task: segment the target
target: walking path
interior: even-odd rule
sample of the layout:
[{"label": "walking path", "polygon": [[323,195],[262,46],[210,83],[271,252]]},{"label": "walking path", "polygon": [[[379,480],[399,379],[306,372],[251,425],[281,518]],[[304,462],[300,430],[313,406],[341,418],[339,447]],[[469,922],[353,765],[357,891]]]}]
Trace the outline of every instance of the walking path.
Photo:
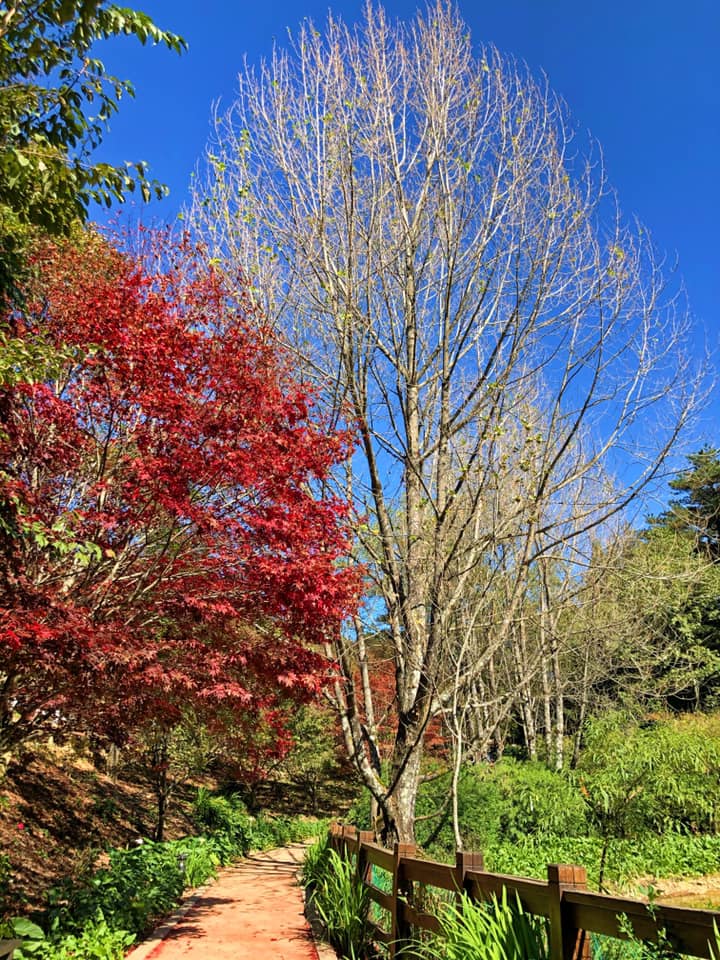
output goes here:
[{"label": "walking path", "polygon": [[127,960],[247,960],[323,960],[336,954],[321,945],[319,954],[303,912],[303,897],[297,878],[305,847],[299,843],[288,847],[254,854],[247,859],[221,871],[217,880],[196,892],[167,924],[128,954]]}]

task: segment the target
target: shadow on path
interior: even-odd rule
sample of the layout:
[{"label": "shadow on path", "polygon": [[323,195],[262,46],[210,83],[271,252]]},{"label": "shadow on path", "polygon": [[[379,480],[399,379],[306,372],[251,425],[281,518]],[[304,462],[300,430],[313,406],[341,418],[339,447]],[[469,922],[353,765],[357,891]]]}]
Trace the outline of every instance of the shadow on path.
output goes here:
[{"label": "shadow on path", "polygon": [[128,960],[182,960],[196,957],[205,960],[243,960],[251,958],[275,960],[319,960],[303,910],[303,900],[297,877],[305,846],[297,845],[261,853],[221,871],[217,881],[202,889],[188,901],[183,915],[172,925],[161,927],[128,955]]}]

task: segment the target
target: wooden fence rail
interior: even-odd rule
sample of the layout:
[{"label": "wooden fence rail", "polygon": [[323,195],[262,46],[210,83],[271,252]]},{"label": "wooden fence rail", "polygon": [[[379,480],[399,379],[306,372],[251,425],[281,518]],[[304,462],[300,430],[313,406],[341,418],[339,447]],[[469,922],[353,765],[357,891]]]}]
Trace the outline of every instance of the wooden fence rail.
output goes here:
[{"label": "wooden fence rail", "polygon": [[[715,931],[720,929],[720,912],[680,907],[654,905],[652,915],[643,901],[589,892],[585,867],[555,864],[547,866],[547,882],[484,872],[482,854],[458,852],[455,866],[415,857],[415,845],[396,843],[392,851],[373,842],[373,833],[334,823],[330,830],[330,844],[343,858],[354,857],[360,879],[369,890],[370,899],[389,913],[389,928],[371,922],[371,930],[376,940],[388,945],[391,957],[411,949],[413,928],[436,932],[439,928],[437,917],[423,911],[422,888],[433,887],[452,892],[459,898],[464,890],[476,902],[486,901],[506,890],[511,901],[518,897],[525,911],[549,919],[550,960],[588,960],[590,953],[589,933],[596,933],[627,940],[625,923],[629,924],[638,939],[657,941],[661,931],[676,951],[711,960],[716,943]],[[392,893],[382,890],[372,883],[372,866],[390,873]]]}]

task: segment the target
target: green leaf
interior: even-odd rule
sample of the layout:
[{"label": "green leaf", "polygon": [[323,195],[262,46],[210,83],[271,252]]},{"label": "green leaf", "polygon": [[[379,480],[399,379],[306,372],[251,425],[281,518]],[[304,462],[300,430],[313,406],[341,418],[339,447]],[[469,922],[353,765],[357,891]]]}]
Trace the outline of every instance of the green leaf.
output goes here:
[{"label": "green leaf", "polygon": [[19,937],[35,940],[43,940],[45,937],[43,930],[37,925],[23,917],[17,917],[10,920],[14,934]]}]

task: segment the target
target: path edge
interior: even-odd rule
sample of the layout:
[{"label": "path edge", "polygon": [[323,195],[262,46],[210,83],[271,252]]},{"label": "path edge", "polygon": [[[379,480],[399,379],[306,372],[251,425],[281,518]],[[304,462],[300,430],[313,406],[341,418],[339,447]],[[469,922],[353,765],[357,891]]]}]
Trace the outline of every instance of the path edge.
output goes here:
[{"label": "path edge", "polygon": [[[124,960],[149,960],[167,938],[175,927],[184,919],[194,906],[215,884],[219,878],[221,870],[214,879],[192,890],[186,897],[182,898],[178,907],[149,934],[145,939],[134,945],[126,952]],[[303,861],[299,861],[295,874],[295,881],[300,889],[303,905],[303,913],[314,949],[318,960],[339,960],[336,951],[321,936],[322,925],[317,914],[313,909],[312,902],[307,893],[307,889],[300,881],[300,871]]]},{"label": "path edge", "polygon": [[125,960],[147,960],[159,947],[181,920],[183,920],[192,909],[195,904],[214,884],[218,877],[211,881],[191,890],[187,896],[182,898],[177,908],[153,930],[147,937],[131,947],[125,955]]},{"label": "path edge", "polygon": [[304,906],[304,914],[318,958],[318,960],[338,960],[338,955],[335,949],[322,937],[323,926],[318,913],[314,906],[312,898],[308,893],[308,888],[303,886],[297,878],[302,893]]}]

